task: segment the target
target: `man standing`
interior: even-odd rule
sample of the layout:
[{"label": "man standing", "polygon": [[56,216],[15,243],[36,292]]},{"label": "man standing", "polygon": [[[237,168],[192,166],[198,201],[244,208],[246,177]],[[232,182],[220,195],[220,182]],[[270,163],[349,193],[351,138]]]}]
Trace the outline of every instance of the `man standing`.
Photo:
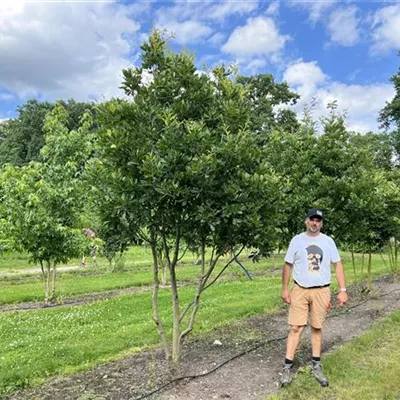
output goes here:
[{"label": "man standing", "polygon": [[[95,265],[97,265],[97,254],[98,246],[96,242],[96,233],[90,228],[86,228],[82,229],[82,231],[90,240],[90,244],[87,249],[87,250],[92,258],[94,266]],[[86,251],[82,258],[82,262],[81,262],[80,266],[86,266],[86,262],[87,258]]]},{"label": "man standing", "polygon": [[[323,212],[318,209],[312,209],[308,211],[306,222],[306,231],[294,237],[291,241],[285,257],[282,278],[282,300],[290,305],[288,321],[290,328],[287,340],[286,357],[281,379],[281,386],[288,385],[292,379],[291,372],[293,361],[302,331],[307,324],[308,316],[311,328],[312,370],[315,377],[323,387],[329,386],[329,382],[323,373],[321,363],[322,329],[327,311],[330,307],[330,283],[331,279],[330,264],[334,265],[338,284],[340,289],[337,297],[340,305],[344,305],[348,299],[346,291],[345,279],[343,267],[336,245],[332,238],[320,232],[323,222]],[[291,291],[289,291],[290,272],[293,271],[294,285]]]}]

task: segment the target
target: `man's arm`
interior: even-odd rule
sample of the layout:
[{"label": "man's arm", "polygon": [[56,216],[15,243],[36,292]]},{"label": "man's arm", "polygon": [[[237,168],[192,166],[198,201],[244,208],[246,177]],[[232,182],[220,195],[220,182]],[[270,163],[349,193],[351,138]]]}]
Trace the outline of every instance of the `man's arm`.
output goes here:
[{"label": "man's arm", "polygon": [[348,296],[346,290],[346,285],[345,280],[344,269],[342,264],[339,260],[339,262],[333,263],[333,264],[335,268],[336,277],[339,288],[339,293],[337,297],[339,302],[339,305],[342,306],[347,302],[348,298]]},{"label": "man's arm", "polygon": [[282,280],[282,293],[281,297],[284,302],[288,304],[291,302],[289,288],[289,284],[291,273],[292,264],[285,262],[284,267],[283,265]]}]

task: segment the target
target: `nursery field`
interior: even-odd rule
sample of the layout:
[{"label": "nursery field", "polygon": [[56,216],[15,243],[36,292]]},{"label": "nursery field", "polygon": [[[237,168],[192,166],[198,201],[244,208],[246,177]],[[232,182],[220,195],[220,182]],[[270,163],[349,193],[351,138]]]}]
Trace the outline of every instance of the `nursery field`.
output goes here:
[{"label": "nursery field", "polygon": [[[152,319],[151,294],[152,271],[148,249],[133,248],[112,273],[104,259],[99,259],[99,266],[79,267],[78,259],[74,269],[65,271],[60,267],[57,282],[58,301],[50,307],[28,307],[22,311],[17,309],[26,302],[41,303],[43,291],[40,273],[32,272],[33,266],[28,264],[12,266],[9,260],[2,266],[0,301],[3,307],[0,316],[0,338],[2,345],[0,369],[0,395],[7,395],[23,388],[38,387],[54,376],[69,375],[94,368],[99,365],[159,347],[159,339]],[[204,293],[192,339],[197,340],[250,317],[274,315],[281,312],[284,307],[280,300],[282,255],[276,255],[269,259],[253,264],[244,253],[239,260],[252,275],[253,280],[249,279],[240,266],[234,262],[226,271],[225,276]],[[185,284],[180,290],[182,310],[192,300],[196,289],[195,282],[199,275],[199,266],[194,265],[195,257],[189,253],[177,269],[178,279]],[[355,272],[351,267],[350,254],[343,253],[348,285],[353,285],[359,291],[366,287],[366,268],[362,266],[362,256],[357,254]],[[168,283],[161,289],[160,312],[169,333],[171,329],[170,295]],[[371,279],[389,273],[387,266],[379,255],[374,255]],[[66,305],[68,299],[77,299],[86,296],[79,306]],[[14,255],[14,260],[25,260]],[[126,290],[141,289],[130,293]],[[12,306],[16,309],[6,308]]]}]

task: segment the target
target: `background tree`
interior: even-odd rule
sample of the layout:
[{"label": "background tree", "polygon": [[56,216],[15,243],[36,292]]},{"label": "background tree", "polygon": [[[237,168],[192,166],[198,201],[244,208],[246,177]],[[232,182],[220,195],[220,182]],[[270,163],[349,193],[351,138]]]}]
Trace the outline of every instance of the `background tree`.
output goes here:
[{"label": "background tree", "polygon": [[319,185],[320,191],[318,195],[323,206],[327,211],[327,220],[328,230],[336,239],[340,246],[349,248],[353,255],[353,268],[355,268],[354,255],[355,250],[368,253],[368,285],[371,286],[371,258],[372,252],[380,251],[388,241],[391,235],[391,217],[388,209],[394,211],[392,203],[396,201],[397,194],[393,187],[393,182],[391,178],[391,156],[390,145],[386,135],[376,135],[371,133],[361,136],[349,131],[345,125],[345,116],[336,114],[334,103],[330,115],[323,120],[324,133],[318,137],[318,148],[321,150],[316,160],[316,165],[323,175]]},{"label": "background tree", "polygon": [[246,96],[249,104],[252,110],[251,122],[249,128],[253,131],[259,132],[261,131],[268,132],[277,127],[288,132],[293,132],[297,130],[299,126],[295,112],[287,108],[282,108],[286,105],[294,105],[301,96],[289,90],[289,85],[285,82],[279,83],[275,82],[274,77],[270,74],[258,74],[250,77],[238,76],[236,81],[244,86],[246,90]]},{"label": "background tree", "polygon": [[[397,161],[398,163],[400,160],[400,68],[397,73],[390,78],[390,81],[393,83],[395,91],[395,95],[393,99],[389,102],[387,102],[385,107],[381,110],[379,120],[382,125],[380,125],[388,131],[394,125],[394,130],[390,134]],[[399,55],[400,57],[400,50]]]},{"label": "background tree", "polygon": [[299,128],[294,131],[277,128],[269,135],[268,144],[265,149],[265,155],[270,164],[274,166],[274,170],[283,177],[282,182],[282,188],[283,200],[281,206],[281,217],[279,221],[278,226],[280,232],[277,247],[279,249],[285,248],[293,236],[304,230],[304,223],[306,216],[306,210],[313,206],[321,206],[318,202],[319,196],[317,192],[319,183],[321,179],[321,172],[316,165],[316,159],[319,152],[316,126],[311,120],[311,116],[309,114],[300,124]]},{"label": "background tree", "polygon": [[[9,163],[20,166],[28,164],[31,161],[40,161],[40,151],[44,144],[44,129],[45,117],[48,112],[54,109],[55,105],[48,102],[40,102],[36,100],[29,100],[24,105],[17,107],[18,117],[7,121],[1,125],[0,136],[0,166]],[[93,105],[89,103],[83,103],[77,102],[71,99],[67,102],[59,102],[67,111],[66,125],[70,131],[79,128],[79,119],[86,109],[93,112]]]},{"label": "background tree", "polygon": [[82,120],[82,126],[77,130],[69,131],[67,127],[68,114],[60,104],[45,119],[45,145],[41,151],[42,163],[32,162],[22,167],[17,167],[10,164],[3,168],[1,176],[2,201],[1,208],[3,236],[11,238],[17,249],[29,253],[33,262],[40,264],[42,270],[45,289],[45,301],[53,301],[56,296],[55,288],[56,266],[60,263],[66,263],[70,258],[80,256],[87,245],[87,239],[81,232],[82,224],[81,220],[84,201],[84,192],[81,179],[84,163],[91,152],[90,130],[91,122],[89,115],[85,115]]}]

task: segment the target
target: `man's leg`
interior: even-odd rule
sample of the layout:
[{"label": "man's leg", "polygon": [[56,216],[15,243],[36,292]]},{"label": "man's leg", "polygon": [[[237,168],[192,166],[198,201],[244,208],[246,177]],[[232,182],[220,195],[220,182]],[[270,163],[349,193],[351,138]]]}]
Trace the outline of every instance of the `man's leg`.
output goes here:
[{"label": "man's leg", "polygon": [[287,386],[292,380],[292,372],[291,370],[293,365],[293,361],[297,347],[298,347],[299,342],[304,326],[291,325],[287,340],[286,349],[286,357],[284,366],[282,371],[281,382],[281,386]]},{"label": "man's leg", "polygon": [[281,386],[287,386],[291,381],[291,370],[296,350],[298,346],[301,335],[305,325],[307,324],[308,308],[309,310],[307,290],[302,288],[295,284],[291,291],[291,300],[288,319],[290,329],[287,340],[286,349],[286,357],[281,378]]},{"label": "man's leg", "polygon": [[326,387],[329,386],[329,382],[323,373],[321,363],[322,333],[322,327],[324,323],[327,311],[330,305],[330,292],[328,287],[326,288],[314,289],[312,295],[312,300],[310,310],[311,338],[312,352],[312,366],[313,374],[322,387]]},{"label": "man's leg", "polygon": [[321,354],[322,340],[322,329],[318,329],[313,327],[311,327],[311,338],[312,354],[313,358],[320,358]]},{"label": "man's leg", "polygon": [[299,343],[300,338],[304,328],[304,326],[291,326],[287,340],[286,353],[286,359],[291,360],[293,360]]}]

